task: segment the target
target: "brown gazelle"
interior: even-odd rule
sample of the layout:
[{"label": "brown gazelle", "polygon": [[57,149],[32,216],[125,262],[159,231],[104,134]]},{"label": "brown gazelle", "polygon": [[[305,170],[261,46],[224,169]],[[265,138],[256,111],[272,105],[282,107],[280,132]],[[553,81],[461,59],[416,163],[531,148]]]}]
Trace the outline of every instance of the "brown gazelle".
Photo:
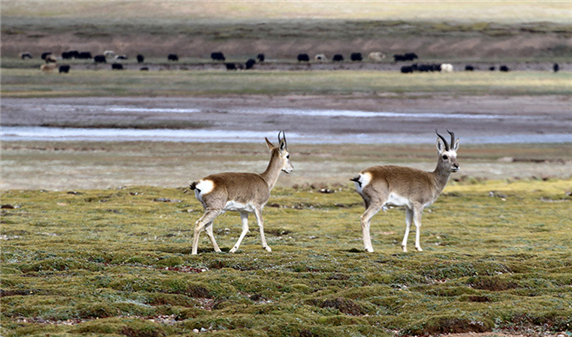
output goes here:
[{"label": "brown gazelle", "polygon": [[408,167],[394,166],[376,166],[365,169],[356,177],[351,179],[355,184],[357,191],[363,198],[366,210],[361,217],[361,224],[365,249],[369,252],[373,252],[370,234],[370,225],[372,217],[381,209],[386,210],[387,206],[404,206],[406,211],[406,228],[402,244],[403,251],[407,252],[407,242],[412,220],[416,227],[415,249],[422,251],[420,244],[420,233],[422,214],[423,209],[433,203],[438,197],[447,183],[451,172],[456,172],[460,169],[456,159],[459,146],[459,139],[455,140],[454,133],[447,130],[451,136],[450,146],[442,135],[437,134],[438,165],[432,173]]},{"label": "brown gazelle", "polygon": [[221,251],[213,235],[213,222],[216,217],[226,211],[236,211],[240,212],[242,224],[242,232],[237,242],[230,251],[232,253],[236,252],[248,231],[248,213],[254,213],[258,224],[263,248],[270,252],[271,248],[267,244],[265,237],[261,212],[270,197],[270,192],[276,183],[281,171],[289,173],[294,169],[290,162],[285,135],[283,131],[278,134],[279,144],[277,148],[266,138],[266,142],[271,154],[270,161],[266,170],[262,173],[243,173],[229,172],[210,175],[192,183],[190,188],[194,190],[197,198],[202,204],[205,210],[204,215],[197,221],[195,225],[192,249],[192,254],[197,254],[199,237],[200,233],[204,228],[217,253]]}]

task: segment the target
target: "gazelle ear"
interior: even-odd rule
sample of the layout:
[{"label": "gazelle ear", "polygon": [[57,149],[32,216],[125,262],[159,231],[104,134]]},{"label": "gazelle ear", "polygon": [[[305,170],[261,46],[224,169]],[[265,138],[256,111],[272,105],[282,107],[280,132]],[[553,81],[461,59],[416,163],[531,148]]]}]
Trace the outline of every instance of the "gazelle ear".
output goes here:
[{"label": "gazelle ear", "polygon": [[[279,145],[280,150],[282,151],[287,150],[287,145],[285,136],[285,132],[284,131],[280,131],[278,135]],[[282,137],[280,137],[280,135],[282,132]]]},{"label": "gazelle ear", "polygon": [[446,147],[443,140],[439,138],[437,138],[437,141],[436,145],[438,152],[439,153],[443,152]]},{"label": "gazelle ear", "polygon": [[266,143],[270,151],[271,150],[276,147],[265,137]]},{"label": "gazelle ear", "polygon": [[458,150],[460,144],[460,140],[458,139],[457,139],[454,144],[453,146],[453,150],[456,151]]},{"label": "gazelle ear", "polygon": [[287,147],[286,141],[285,139],[281,139],[280,141],[280,145],[279,146],[281,151],[285,150]]}]

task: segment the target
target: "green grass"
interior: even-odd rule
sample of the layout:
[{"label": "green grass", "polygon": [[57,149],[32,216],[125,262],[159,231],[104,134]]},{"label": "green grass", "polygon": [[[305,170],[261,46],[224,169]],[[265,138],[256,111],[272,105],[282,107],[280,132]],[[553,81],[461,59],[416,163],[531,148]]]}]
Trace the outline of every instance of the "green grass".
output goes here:
[{"label": "green grass", "polygon": [[460,72],[452,74],[426,73],[406,75],[395,72],[331,71],[260,71],[238,72],[214,71],[161,71],[153,72],[125,71],[119,72],[84,70],[73,70],[69,75],[49,74],[42,74],[39,69],[2,69],[1,90],[2,97],[53,97],[76,96],[146,96],[150,95],[169,96],[230,95],[239,94],[282,95],[290,94],[325,95],[335,94],[348,95],[357,93],[372,94],[389,92],[399,94],[422,93],[441,93],[471,95],[567,95],[571,93],[570,83],[572,75],[566,72],[557,74],[533,71],[504,73],[478,72],[474,73]]},{"label": "green grass", "polygon": [[[572,180],[526,180],[515,182],[451,183],[437,202],[424,215],[421,242],[424,252],[400,253],[400,242],[404,228],[404,212],[396,209],[375,216],[372,229],[374,254],[363,253],[359,217],[363,210],[360,197],[348,186],[338,188],[335,194],[322,194],[310,189],[276,188],[270,202],[281,207],[266,207],[263,213],[268,241],[274,252],[268,253],[261,249],[257,229],[251,216],[251,231],[236,254],[215,254],[204,233],[199,244],[199,256],[190,255],[193,223],[201,216],[201,208],[189,189],[136,186],[121,189],[66,191],[13,190],[1,192],[2,203],[19,207],[2,210],[1,248],[2,330],[3,336],[42,336],[117,335],[140,336],[187,335],[194,329],[206,328],[215,336],[245,335],[256,336],[330,336],[334,335],[377,336],[472,331],[489,331],[530,328],[569,332],[572,314],[572,282],[570,198],[564,194],[572,188]],[[229,212],[214,221],[218,244],[227,252],[240,234],[239,215]],[[168,203],[152,201],[162,197],[181,201]],[[490,190],[503,197],[489,197]]]}]

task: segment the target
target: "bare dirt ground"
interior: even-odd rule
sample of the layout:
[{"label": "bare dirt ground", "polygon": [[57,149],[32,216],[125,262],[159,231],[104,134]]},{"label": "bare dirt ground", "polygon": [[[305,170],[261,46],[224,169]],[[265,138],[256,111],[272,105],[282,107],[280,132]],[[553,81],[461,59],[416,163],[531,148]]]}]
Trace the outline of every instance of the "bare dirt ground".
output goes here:
[{"label": "bare dirt ground", "polygon": [[[305,144],[295,138],[289,138],[295,169],[293,174],[281,176],[279,186],[320,183],[330,184],[347,184],[349,176],[368,166],[383,164],[400,164],[430,170],[434,168],[434,130],[453,130],[461,140],[460,159],[463,171],[454,178],[469,177],[481,179],[548,178],[569,178],[572,155],[569,143],[554,144],[494,144],[496,140],[517,137],[524,142],[536,136],[569,134],[572,127],[572,117],[569,109],[572,98],[559,96],[479,97],[422,96],[404,99],[393,96],[290,96],[277,97],[253,96],[200,97],[188,98],[130,98],[98,97],[78,98],[2,99],[2,126],[49,126],[90,128],[129,127],[142,129],[178,126],[184,128],[228,131],[261,131],[273,140],[278,130],[286,130],[287,134],[312,135],[322,140],[323,144]],[[183,186],[195,179],[216,171],[263,171],[267,163],[267,153],[262,138],[248,144],[210,143],[159,143],[152,140],[120,143],[111,138],[104,142],[2,142],[2,189],[77,189],[110,188],[126,185]],[[399,118],[384,117],[366,118],[310,115],[302,116],[263,112],[267,109],[304,109],[378,111],[392,111],[405,114]],[[406,114],[463,114],[471,116],[496,115],[496,118],[408,118]],[[362,133],[373,139],[373,143],[359,144],[351,138]],[[109,106],[146,109],[142,112],[130,110],[118,111],[104,110]],[[197,109],[194,113],[159,112],[166,109]]]}]

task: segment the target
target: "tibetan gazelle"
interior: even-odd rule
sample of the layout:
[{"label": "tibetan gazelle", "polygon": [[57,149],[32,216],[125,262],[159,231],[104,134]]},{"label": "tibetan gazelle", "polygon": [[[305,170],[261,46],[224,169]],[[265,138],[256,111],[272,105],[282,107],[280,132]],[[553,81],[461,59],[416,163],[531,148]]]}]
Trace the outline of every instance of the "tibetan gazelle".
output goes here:
[{"label": "tibetan gazelle", "polygon": [[420,233],[423,208],[432,204],[438,197],[446,185],[451,173],[459,171],[460,167],[457,161],[457,151],[459,147],[459,139],[455,140],[454,133],[448,131],[451,136],[450,144],[436,131],[438,137],[437,141],[438,159],[437,166],[433,172],[428,172],[408,167],[394,166],[374,166],[361,171],[357,177],[351,179],[355,184],[357,191],[363,198],[366,210],[361,217],[361,224],[365,249],[369,252],[373,252],[370,234],[370,226],[372,217],[381,209],[385,210],[387,206],[404,206],[406,211],[406,228],[402,244],[403,251],[407,252],[407,242],[412,220],[415,224],[416,230],[415,249],[422,251],[420,244]]},{"label": "tibetan gazelle", "polygon": [[236,252],[248,231],[248,213],[254,213],[258,223],[263,248],[270,252],[271,248],[267,244],[265,237],[261,212],[270,197],[270,192],[276,183],[281,171],[289,173],[294,169],[290,162],[285,135],[283,131],[278,134],[279,146],[275,147],[266,137],[266,142],[271,154],[270,161],[266,170],[262,173],[241,173],[229,172],[210,175],[192,183],[189,187],[195,191],[195,195],[202,204],[205,210],[204,215],[197,221],[195,225],[192,249],[192,254],[197,254],[199,237],[200,233],[204,228],[217,253],[221,251],[213,235],[213,222],[216,217],[226,211],[236,211],[240,212],[242,224],[242,232],[237,242],[230,251],[232,253]]}]

